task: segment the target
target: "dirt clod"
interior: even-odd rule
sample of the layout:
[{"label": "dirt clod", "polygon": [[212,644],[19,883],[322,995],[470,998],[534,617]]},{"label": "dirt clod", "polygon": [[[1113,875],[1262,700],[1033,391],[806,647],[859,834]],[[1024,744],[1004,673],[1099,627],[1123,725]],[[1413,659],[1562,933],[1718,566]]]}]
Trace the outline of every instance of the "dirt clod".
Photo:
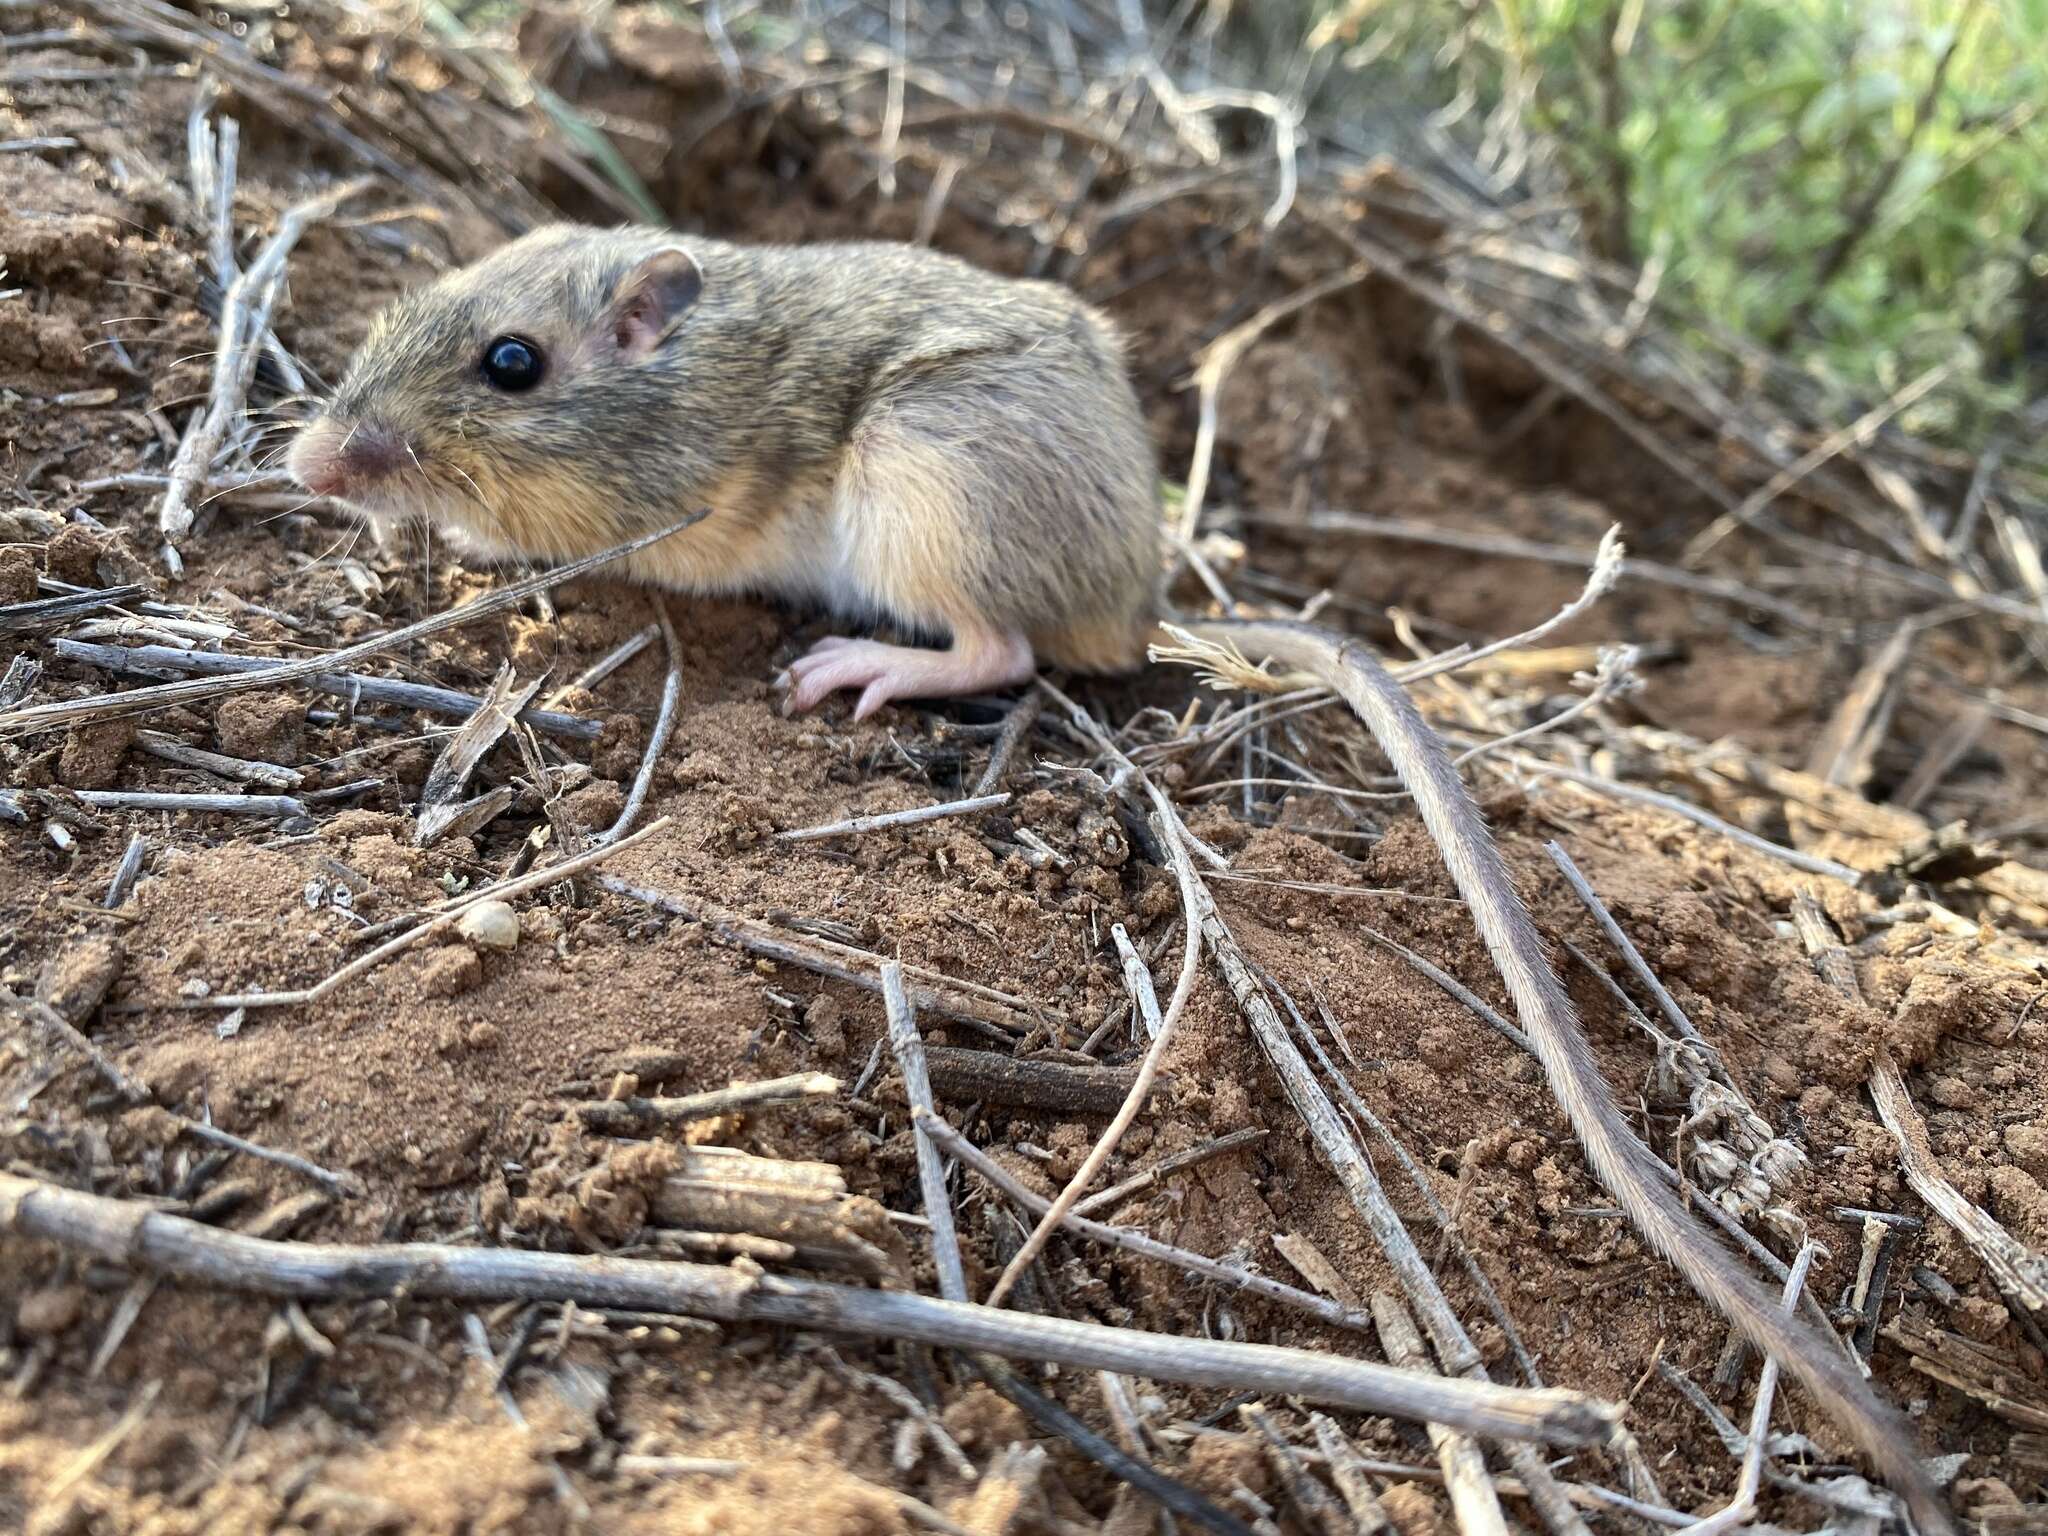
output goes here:
[{"label": "dirt clod", "polygon": [[251,692],[224,698],[215,710],[215,731],[219,749],[228,756],[292,766],[303,759],[304,704],[288,692]]},{"label": "dirt clod", "polygon": [[421,990],[429,997],[454,998],[481,985],[483,977],[482,963],[475,951],[465,946],[445,946],[430,952],[421,965],[419,973]]},{"label": "dirt clod", "polygon": [[35,599],[38,591],[36,563],[30,550],[20,547],[0,547],[0,604],[24,603]]},{"label": "dirt clod", "polygon": [[36,983],[36,995],[70,1023],[83,1027],[104,1001],[121,976],[127,957],[117,939],[95,935],[68,946],[46,962]]},{"label": "dirt clod", "polygon": [[60,782],[71,788],[96,790],[112,788],[120,782],[123,762],[135,739],[137,727],[133,720],[124,719],[77,727],[67,732],[57,767],[57,776]]},{"label": "dirt clod", "polygon": [[114,545],[114,541],[108,533],[73,523],[58,532],[43,549],[46,567],[52,577],[76,586],[93,587],[102,585],[98,564]]},{"label": "dirt clod", "polygon": [[2007,1126],[2002,1137],[2004,1148],[2015,1164],[2037,1180],[2048,1182],[2048,1125],[2036,1122]]}]

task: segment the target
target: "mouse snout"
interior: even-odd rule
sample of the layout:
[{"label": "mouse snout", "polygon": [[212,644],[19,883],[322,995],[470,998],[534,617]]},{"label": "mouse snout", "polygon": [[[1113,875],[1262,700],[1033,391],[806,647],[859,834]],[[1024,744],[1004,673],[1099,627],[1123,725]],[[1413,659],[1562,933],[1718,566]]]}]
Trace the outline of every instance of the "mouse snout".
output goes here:
[{"label": "mouse snout", "polygon": [[325,418],[304,429],[295,440],[287,463],[291,473],[306,489],[318,495],[346,495],[396,473],[415,460],[403,435],[390,425],[376,421],[342,422]]}]

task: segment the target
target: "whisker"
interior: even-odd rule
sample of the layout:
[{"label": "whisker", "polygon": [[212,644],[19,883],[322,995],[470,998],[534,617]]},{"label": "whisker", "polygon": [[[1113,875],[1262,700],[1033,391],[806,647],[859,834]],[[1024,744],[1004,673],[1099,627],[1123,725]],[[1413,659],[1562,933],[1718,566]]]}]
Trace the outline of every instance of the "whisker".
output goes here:
[{"label": "whisker", "polygon": [[431,531],[423,520],[418,526],[418,544],[420,553],[422,576],[421,605],[430,609],[434,601],[432,583],[432,546]]},{"label": "whisker", "polygon": [[191,302],[192,294],[139,280],[114,278],[109,277],[102,280],[109,286],[123,287],[156,294],[186,302]]},{"label": "whisker", "polygon": [[[252,487],[249,481],[245,480],[221,486],[197,504],[204,507],[221,498]],[[286,511],[298,510],[294,508]]]},{"label": "whisker", "polygon": [[[258,520],[257,526],[265,526],[303,511],[321,498],[317,495],[308,495],[305,499],[294,505],[281,510],[269,516]],[[316,565],[327,556],[324,554],[313,561]]]}]

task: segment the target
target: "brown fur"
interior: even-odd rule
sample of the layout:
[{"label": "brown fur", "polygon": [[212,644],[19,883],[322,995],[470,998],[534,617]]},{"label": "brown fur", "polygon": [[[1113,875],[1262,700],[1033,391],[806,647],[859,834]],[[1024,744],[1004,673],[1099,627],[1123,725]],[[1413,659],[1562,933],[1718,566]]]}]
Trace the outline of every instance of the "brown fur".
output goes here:
[{"label": "brown fur", "polygon": [[[307,476],[367,422],[395,429],[408,449],[400,464],[340,493],[372,513],[422,516],[487,552],[560,559],[593,553],[704,505],[714,517],[634,558],[635,577],[690,593],[749,591],[802,600],[950,639],[974,632],[1023,634],[1045,661],[1086,670],[1127,670],[1142,661],[1159,566],[1156,463],[1116,337],[1105,319],[1058,285],[1001,278],[927,249],[877,244],[750,248],[652,230],[541,229],[399,301],[378,317],[327,413],[294,447],[293,468]],[[680,248],[702,269],[702,291],[649,353],[628,356],[612,324],[650,262]],[[535,342],[548,360],[541,384],[521,394],[492,390],[479,369],[485,346],[504,334]]]}]

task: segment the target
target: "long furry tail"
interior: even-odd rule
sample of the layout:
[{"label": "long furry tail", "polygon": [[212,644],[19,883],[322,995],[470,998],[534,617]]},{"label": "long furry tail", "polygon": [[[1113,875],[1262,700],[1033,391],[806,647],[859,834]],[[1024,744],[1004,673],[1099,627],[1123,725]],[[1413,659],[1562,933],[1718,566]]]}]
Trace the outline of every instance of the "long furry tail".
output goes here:
[{"label": "long furry tail", "polygon": [[[1342,696],[1377,739],[1410,792],[1466,903],[1546,1071],[1551,1090],[1578,1134],[1592,1170],[1642,1234],[1754,1343],[1800,1379],[1904,1499],[1922,1536],[1954,1536],[1952,1517],[1919,1460],[1909,1426],[1817,1331],[1782,1309],[1779,1300],[1734,1261],[1663,1183],[1603,1078],[1571,1002],[1548,960],[1543,943],[1465,786],[1407,693],[1364,644],[1315,626],[1284,621],[1230,620],[1181,624],[1182,633],[1235,653],[1234,659],[1291,668],[1295,675],[1269,679],[1273,686],[1296,686],[1312,678]],[[1183,641],[1159,650],[1170,659],[1194,659]]]}]

